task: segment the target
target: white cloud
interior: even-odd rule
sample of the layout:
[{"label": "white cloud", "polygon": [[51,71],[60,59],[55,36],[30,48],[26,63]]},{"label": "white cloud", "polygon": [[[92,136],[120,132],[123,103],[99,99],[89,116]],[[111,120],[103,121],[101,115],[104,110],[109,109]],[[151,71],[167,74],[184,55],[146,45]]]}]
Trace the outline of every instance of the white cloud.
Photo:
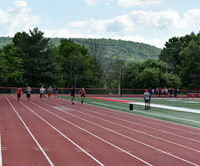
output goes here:
[{"label": "white cloud", "polygon": [[140,6],[145,7],[153,5],[156,5],[164,2],[167,0],[118,0],[118,5],[125,8],[125,7]]},{"label": "white cloud", "polygon": [[30,27],[31,25],[35,25],[39,23],[40,21],[40,17],[36,15],[34,15],[30,16],[29,13],[31,11],[31,7],[30,9],[25,1],[17,1],[15,2],[14,3],[14,8],[10,8],[9,10],[0,10],[0,31],[5,34],[14,34],[19,28],[24,30],[28,30],[26,28]]},{"label": "white cloud", "polygon": [[146,39],[140,36],[126,36],[122,37],[117,37],[113,38],[118,40],[119,39],[123,40],[136,42],[143,43],[158,47],[159,48],[163,48],[166,41],[158,39],[159,38],[150,39]]},{"label": "white cloud", "polygon": [[75,22],[70,22],[67,26],[67,27],[72,28],[83,28],[89,25],[90,23],[90,21],[77,21]]},{"label": "white cloud", "polygon": [[122,15],[124,16],[119,16],[109,20],[102,20],[94,21],[96,20],[92,19],[92,24],[91,31],[94,32],[106,32],[104,31],[117,32],[123,31],[125,32],[129,31],[133,31],[134,27],[133,29],[134,25],[133,22],[129,19],[127,15]]},{"label": "white cloud", "polygon": [[188,26],[186,27],[191,26],[189,27],[194,26],[200,26],[200,9],[190,9],[192,10],[188,10],[184,15],[184,18],[185,26]]},{"label": "white cloud", "polygon": [[59,29],[57,30],[44,30],[45,33],[43,34],[47,37],[50,37],[55,38],[53,37],[64,38],[80,38],[83,36],[77,33],[72,33],[67,29]]},{"label": "white cloud", "polygon": [[84,1],[89,5],[94,5],[98,3],[109,2],[116,1],[114,0],[82,0]]},{"label": "white cloud", "polygon": [[101,32],[110,32],[123,33],[125,34],[131,32],[138,31],[142,29],[166,30],[171,29],[184,29],[189,28],[195,26],[200,26],[200,9],[196,9],[187,11],[184,15],[182,19],[178,12],[174,10],[170,9],[169,10],[160,12],[155,12],[151,11],[147,12],[142,10],[138,11],[133,11],[126,15],[118,16],[108,20],[97,20],[92,19],[91,31],[94,32],[100,33]]}]

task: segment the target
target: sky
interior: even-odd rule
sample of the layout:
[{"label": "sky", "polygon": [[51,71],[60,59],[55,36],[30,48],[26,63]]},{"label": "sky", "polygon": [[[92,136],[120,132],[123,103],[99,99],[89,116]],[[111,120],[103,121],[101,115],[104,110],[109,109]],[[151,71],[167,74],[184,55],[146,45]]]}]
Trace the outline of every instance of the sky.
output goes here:
[{"label": "sky", "polygon": [[163,49],[165,42],[174,36],[178,37],[183,36],[192,32],[199,33],[200,29],[200,0],[19,0],[21,1],[13,0],[4,0],[0,6],[0,36],[8,37],[7,36],[13,37],[15,33],[25,31],[27,32],[35,27],[44,32],[45,37],[72,38],[101,38],[131,41],[149,44]]}]

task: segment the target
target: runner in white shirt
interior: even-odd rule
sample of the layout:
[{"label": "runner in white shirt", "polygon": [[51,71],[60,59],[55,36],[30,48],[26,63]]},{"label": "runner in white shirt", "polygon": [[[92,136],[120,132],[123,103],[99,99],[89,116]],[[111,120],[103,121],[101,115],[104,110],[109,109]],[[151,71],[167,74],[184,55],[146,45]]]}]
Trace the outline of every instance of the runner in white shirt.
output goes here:
[{"label": "runner in white shirt", "polygon": [[44,94],[45,89],[43,88],[45,87],[41,86],[40,91],[40,100],[43,100]]}]

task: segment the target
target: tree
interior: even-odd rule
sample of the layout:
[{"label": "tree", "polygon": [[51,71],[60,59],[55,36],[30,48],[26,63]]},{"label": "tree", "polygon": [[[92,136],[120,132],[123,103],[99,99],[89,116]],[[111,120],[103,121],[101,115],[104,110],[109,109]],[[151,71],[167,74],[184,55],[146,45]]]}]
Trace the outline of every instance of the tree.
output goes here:
[{"label": "tree", "polygon": [[176,75],[171,72],[169,72],[167,63],[164,62],[160,60],[149,59],[143,62],[129,62],[125,67],[125,73],[123,83],[127,88],[134,88],[138,89],[142,88],[157,87],[161,86],[162,87],[166,86],[167,87],[175,87],[179,88],[181,84],[180,78]]},{"label": "tree", "polygon": [[3,47],[3,48],[5,63],[7,67],[7,80],[5,86],[23,86],[23,76],[24,72],[23,65],[23,60],[20,58],[18,57],[21,57],[22,51],[21,49],[17,47],[12,44],[9,44]]},{"label": "tree", "polygon": [[90,64],[92,60],[90,56],[89,55],[88,49],[83,45],[78,44],[74,43],[72,39],[62,39],[58,48],[59,57],[58,55],[57,60],[62,70],[60,71],[65,75],[66,87],[71,87],[69,86],[73,83],[75,88],[77,85],[77,81],[80,81],[79,76],[84,75],[86,74],[90,66],[91,68]]},{"label": "tree", "polygon": [[181,57],[181,52],[187,47],[191,40],[195,39],[196,37],[196,35],[192,32],[189,36],[188,34],[182,37],[173,37],[168,40],[168,42],[166,42],[165,46],[161,52],[159,56],[159,58],[168,64],[174,66],[174,73],[179,75],[179,71],[180,72],[182,68],[182,64],[181,62],[183,59],[182,55]]},{"label": "tree", "polygon": [[122,57],[117,54],[112,55],[109,59],[110,61],[110,63],[107,70],[106,69],[106,74],[108,70],[109,72],[109,77],[115,76],[113,77],[116,79],[117,79],[118,90],[118,94],[120,94],[121,85],[120,84],[120,78],[122,77],[121,73],[122,75],[122,69],[125,63],[125,61]]},{"label": "tree", "polygon": [[0,77],[1,81],[0,82],[0,86],[2,86],[6,83],[7,79],[7,71],[8,67],[6,65],[6,60],[4,58],[4,54],[2,49],[0,47]]},{"label": "tree", "polygon": [[87,47],[89,51],[90,55],[91,56],[93,60],[93,64],[95,68],[94,69],[95,85],[101,84],[101,81],[100,81],[103,75],[103,68],[105,64],[104,62],[105,50],[105,46],[103,42],[101,41],[103,40],[95,39],[89,39],[88,44],[87,42]]},{"label": "tree", "polygon": [[183,59],[181,62],[182,66],[182,71],[180,73],[182,79],[183,85],[184,88],[188,88],[189,85],[191,89],[190,83],[191,85],[192,81],[192,75],[197,74],[198,70],[199,70],[200,58],[200,34],[196,36],[199,38],[193,40],[189,43],[188,47],[185,48],[184,51],[181,52],[181,57],[182,55]]},{"label": "tree", "polygon": [[19,58],[23,58],[23,64],[25,72],[23,79],[26,84],[32,86],[40,86],[44,84],[46,85],[44,86],[51,85],[56,81],[57,81],[58,76],[59,68],[57,63],[55,63],[55,59],[57,55],[56,53],[56,49],[53,45],[49,38],[45,38],[44,36],[44,32],[42,32],[37,28],[32,29],[34,30],[29,30],[29,33],[24,32],[20,32],[16,33],[13,39],[14,46],[18,47],[22,50],[22,54]]}]

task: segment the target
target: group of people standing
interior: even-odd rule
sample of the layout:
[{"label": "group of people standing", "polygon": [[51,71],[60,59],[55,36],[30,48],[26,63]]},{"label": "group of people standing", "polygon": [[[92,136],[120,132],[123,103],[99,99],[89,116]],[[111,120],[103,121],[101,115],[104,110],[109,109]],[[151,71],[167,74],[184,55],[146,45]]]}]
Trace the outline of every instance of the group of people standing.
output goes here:
[{"label": "group of people standing", "polygon": [[159,98],[160,97],[173,97],[173,93],[175,98],[176,96],[177,98],[178,92],[179,90],[177,88],[173,89],[172,87],[166,88],[167,87],[161,88],[161,87],[154,89],[154,88],[149,87],[148,92],[153,95],[154,93],[155,95],[155,91],[156,89],[156,92]]}]

